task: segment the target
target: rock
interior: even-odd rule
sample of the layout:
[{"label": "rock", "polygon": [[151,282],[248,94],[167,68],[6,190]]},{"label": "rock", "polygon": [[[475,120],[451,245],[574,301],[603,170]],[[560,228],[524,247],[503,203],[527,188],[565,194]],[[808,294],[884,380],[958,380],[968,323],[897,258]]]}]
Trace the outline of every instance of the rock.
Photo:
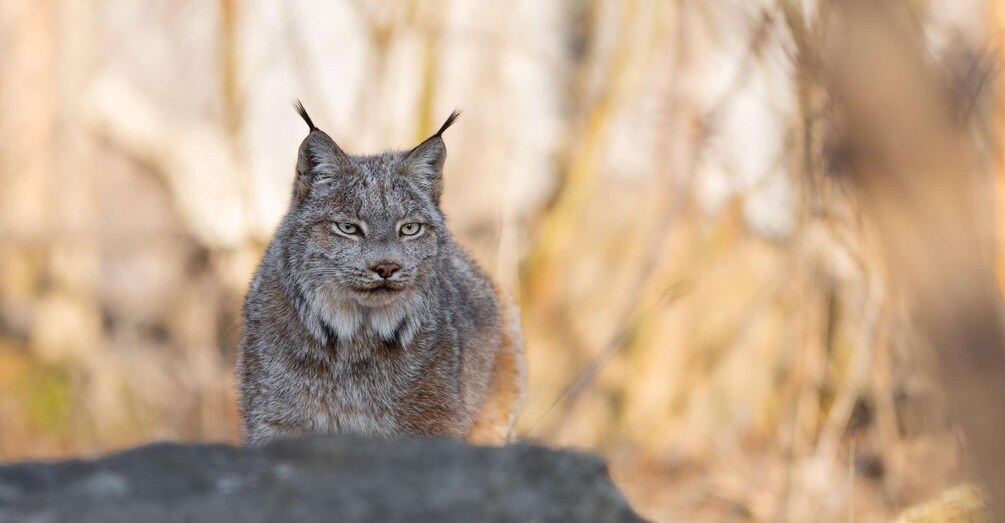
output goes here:
[{"label": "rock", "polygon": [[44,523],[279,522],[501,522],[640,521],[610,479],[605,464],[597,456],[522,444],[501,448],[477,448],[452,440],[423,439],[388,441],[337,436],[278,441],[259,449],[242,449],[219,445],[153,444],[97,460],[18,464],[0,468],[0,522]]}]

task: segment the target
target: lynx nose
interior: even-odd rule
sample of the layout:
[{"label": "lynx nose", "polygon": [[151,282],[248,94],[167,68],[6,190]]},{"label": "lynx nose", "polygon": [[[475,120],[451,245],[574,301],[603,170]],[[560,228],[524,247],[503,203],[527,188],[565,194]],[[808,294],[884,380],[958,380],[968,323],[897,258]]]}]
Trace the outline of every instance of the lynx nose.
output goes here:
[{"label": "lynx nose", "polygon": [[401,269],[401,265],[394,263],[382,263],[373,267],[372,271],[378,274],[381,278],[386,279],[390,278],[390,277]]}]

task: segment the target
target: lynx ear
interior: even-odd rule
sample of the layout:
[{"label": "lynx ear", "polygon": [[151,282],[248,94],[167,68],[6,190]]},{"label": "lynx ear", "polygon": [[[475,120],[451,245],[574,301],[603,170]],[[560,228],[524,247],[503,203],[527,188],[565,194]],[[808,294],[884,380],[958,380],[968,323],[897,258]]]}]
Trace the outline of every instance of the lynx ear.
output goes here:
[{"label": "lynx ear", "polygon": [[455,122],[461,113],[454,111],[436,133],[417,146],[408,153],[403,163],[403,171],[405,175],[410,177],[422,188],[430,192],[434,202],[438,205],[442,191],[442,172],[446,157],[446,147],[441,135]]},{"label": "lynx ear", "polygon": [[295,104],[295,108],[308,125],[310,129],[308,136],[304,139],[299,149],[296,173],[295,192],[298,202],[304,202],[310,194],[317,190],[323,191],[330,186],[336,176],[351,166],[347,156],[327,134],[316,127],[299,100]]}]

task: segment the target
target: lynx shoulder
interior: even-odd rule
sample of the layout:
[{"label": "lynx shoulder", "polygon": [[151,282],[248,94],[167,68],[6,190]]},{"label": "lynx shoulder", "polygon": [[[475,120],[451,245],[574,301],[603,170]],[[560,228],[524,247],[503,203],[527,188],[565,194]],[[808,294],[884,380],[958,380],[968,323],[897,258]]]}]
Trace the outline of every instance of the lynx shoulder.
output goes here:
[{"label": "lynx shoulder", "polygon": [[525,364],[519,314],[506,293],[489,278],[451,236],[440,208],[443,166],[447,156],[443,135],[459,115],[452,114],[438,132],[411,150],[368,156],[348,155],[325,133],[317,128],[298,101],[297,109],[311,130],[299,149],[290,207],[267,250],[244,303],[244,325],[237,362],[237,375],[244,442],[253,446],[280,436],[319,432],[344,432],[367,436],[449,436],[489,445],[508,441],[524,397]]}]

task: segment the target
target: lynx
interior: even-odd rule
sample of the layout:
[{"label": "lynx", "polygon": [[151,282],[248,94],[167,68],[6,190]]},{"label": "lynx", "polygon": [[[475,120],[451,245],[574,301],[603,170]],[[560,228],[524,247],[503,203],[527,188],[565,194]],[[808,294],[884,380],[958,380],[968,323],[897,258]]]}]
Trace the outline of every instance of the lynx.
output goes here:
[{"label": "lynx", "polygon": [[243,440],[249,445],[259,445],[273,438],[308,433],[346,433],[377,437],[448,436],[480,444],[501,444],[510,440],[525,388],[525,363],[518,311],[508,296],[452,238],[440,206],[446,149],[442,136],[459,115],[455,111],[435,134],[412,149],[369,156],[348,155],[313,122],[300,102],[295,107],[310,129],[300,146],[290,206],[262,260],[244,303],[244,324],[237,364]]}]

